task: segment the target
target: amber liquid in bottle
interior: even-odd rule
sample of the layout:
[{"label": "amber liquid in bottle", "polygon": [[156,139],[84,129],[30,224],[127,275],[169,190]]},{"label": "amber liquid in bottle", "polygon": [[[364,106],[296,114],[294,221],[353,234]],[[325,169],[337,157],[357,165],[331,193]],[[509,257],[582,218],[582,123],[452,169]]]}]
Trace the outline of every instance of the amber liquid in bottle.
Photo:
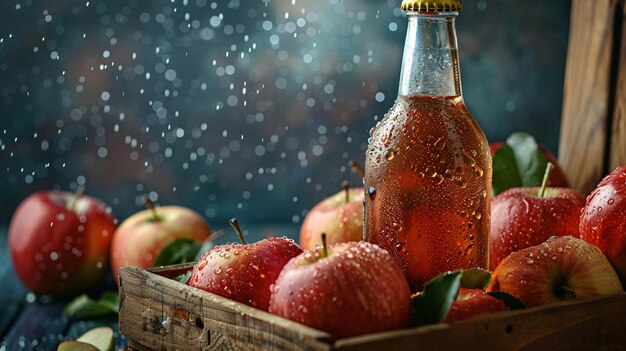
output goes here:
[{"label": "amber liquid in bottle", "polygon": [[394,105],[381,122],[370,131],[371,137],[366,155],[365,198],[365,239],[388,250],[405,272],[413,291],[420,291],[424,284],[442,272],[465,268],[488,268],[488,242],[490,222],[491,176],[491,159],[488,144],[482,131],[466,108],[462,99],[454,19],[457,12],[421,13],[411,12],[403,60],[399,96]]}]

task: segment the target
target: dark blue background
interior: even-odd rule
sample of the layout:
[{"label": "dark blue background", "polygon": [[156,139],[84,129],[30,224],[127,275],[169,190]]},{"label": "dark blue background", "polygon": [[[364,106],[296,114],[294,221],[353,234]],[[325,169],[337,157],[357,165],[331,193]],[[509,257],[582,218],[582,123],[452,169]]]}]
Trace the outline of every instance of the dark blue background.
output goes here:
[{"label": "dark blue background", "polygon": [[[78,183],[87,184],[87,192],[109,203],[120,220],[139,210],[144,193],[161,204],[180,204],[200,211],[214,228],[225,227],[228,218],[235,216],[248,223],[301,223],[306,211],[316,202],[338,190],[342,179],[349,178],[355,186],[361,181],[345,167],[350,158],[363,162],[368,130],[383,116],[395,99],[407,20],[399,10],[400,1],[311,0],[231,1],[189,0],[51,1],[19,0],[0,3],[0,224],[7,223],[20,200],[39,189],[75,189]],[[491,141],[501,140],[516,130],[529,131],[555,152],[558,140],[570,1],[466,0],[457,24],[464,92],[467,105]]]}]

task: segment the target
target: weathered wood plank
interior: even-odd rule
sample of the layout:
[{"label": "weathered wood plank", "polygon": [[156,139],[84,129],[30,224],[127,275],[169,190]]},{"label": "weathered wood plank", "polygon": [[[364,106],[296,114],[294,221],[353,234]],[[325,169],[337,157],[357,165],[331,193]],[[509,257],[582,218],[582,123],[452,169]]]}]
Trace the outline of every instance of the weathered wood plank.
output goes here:
[{"label": "weathered wood plank", "polygon": [[609,116],[612,111],[608,111],[611,91],[611,63],[614,45],[614,17],[618,0],[573,0],[572,7],[564,91],[563,108],[560,137],[559,160],[573,187],[585,194],[590,193],[604,173],[609,131]]},{"label": "weathered wood plank", "polygon": [[62,316],[63,303],[52,303],[48,304],[32,303],[25,306],[21,313],[9,332],[5,337],[2,344],[7,350],[32,350],[51,351],[56,350],[58,344],[63,338],[63,334],[68,324],[68,319]]},{"label": "weathered wood plank", "polygon": [[454,325],[437,325],[399,331],[395,331],[339,340],[335,344],[338,350],[362,351],[379,350],[391,351],[396,350],[414,350],[457,349],[471,344],[471,349],[484,350],[548,350],[552,349],[571,350],[626,350],[626,324],[623,319],[626,314],[626,293],[621,295],[602,297],[589,300],[494,314],[458,323]]},{"label": "weathered wood plank", "polygon": [[616,89],[614,99],[614,106],[611,135],[610,161],[609,168],[610,171],[621,165],[626,165],[626,6],[622,5],[622,10],[620,23],[621,29],[621,38],[619,58],[617,59],[620,63],[617,74]]},{"label": "weathered wood plank", "polygon": [[120,332],[126,335],[131,342],[155,349],[215,350],[220,349],[246,350],[251,349],[278,350],[330,350],[328,334],[256,309],[188,286],[135,267],[126,267],[120,271]]},{"label": "weathered wood plank", "polygon": [[472,345],[472,348],[488,350],[565,349],[626,349],[626,294],[607,296],[517,311],[494,314],[450,325],[443,324],[379,333],[333,341],[327,334],[221,297],[198,290],[138,268],[130,267],[121,270],[121,280],[122,309],[120,316],[120,331],[129,336],[129,345],[139,349],[232,350],[375,350],[408,350],[456,349],[464,345]]}]

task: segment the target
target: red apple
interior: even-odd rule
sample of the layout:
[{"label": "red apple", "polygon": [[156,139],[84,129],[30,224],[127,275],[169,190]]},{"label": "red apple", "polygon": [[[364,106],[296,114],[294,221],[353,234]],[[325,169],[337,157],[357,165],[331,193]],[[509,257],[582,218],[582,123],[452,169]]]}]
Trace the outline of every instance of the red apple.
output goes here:
[{"label": "red apple", "polygon": [[302,249],[292,240],[285,237],[279,238],[268,238],[252,244],[246,244],[235,220],[230,220],[237,231],[243,244],[235,243],[217,246],[203,255],[194,267],[188,285],[234,300],[259,309],[267,311],[270,299],[270,288],[287,262],[301,253]]},{"label": "red apple", "polygon": [[329,247],[324,246],[304,253],[293,259],[286,265],[273,287],[269,311],[283,317],[329,333],[335,338],[339,338],[407,327],[411,313],[410,289],[402,271],[391,256],[383,249],[373,244],[361,242],[339,243]]},{"label": "red apple", "polygon": [[493,279],[488,291],[503,291],[516,297],[530,307],[578,298],[585,298],[602,295],[614,294],[623,292],[618,276],[606,258],[597,247],[580,239],[567,236],[566,237],[552,238],[542,244],[524,249],[513,253],[502,261],[493,274]]},{"label": "red apple", "polygon": [[597,188],[588,196],[580,221],[580,235],[582,239],[597,246],[607,257],[619,275],[622,283],[626,284],[626,166],[620,166],[601,181]]},{"label": "red apple", "polygon": [[92,197],[56,191],[42,191],[27,197],[20,205],[14,214],[10,225],[8,243],[14,269],[25,286],[35,293],[59,296],[71,296],[91,289],[97,286],[107,271],[110,242],[116,227],[116,221],[108,207],[102,202]]},{"label": "red apple", "polygon": [[344,187],[344,190],[339,192],[317,204],[307,215],[302,225],[300,233],[300,244],[302,248],[312,250],[317,245],[321,245],[320,234],[327,233],[328,245],[342,242],[359,241],[363,239],[363,211],[364,188],[358,188],[349,189]]},{"label": "red apple", "polygon": [[155,209],[149,200],[145,204],[150,208],[135,214],[124,221],[114,234],[111,250],[111,267],[116,280],[120,267],[130,265],[145,268],[152,267],[162,250],[174,241],[185,238],[197,242],[204,242],[211,234],[210,228],[199,214],[187,208],[176,206],[166,206]]},{"label": "red apple", "polygon": [[445,319],[445,323],[453,323],[459,321],[476,317],[482,315],[508,310],[504,302],[488,294],[483,289],[474,289],[460,288],[458,296],[455,302],[453,302]]},{"label": "red apple", "polygon": [[[548,151],[543,145],[538,145],[539,150],[541,151],[546,158],[548,162],[552,163],[555,167],[554,171],[552,172],[548,181],[547,185],[553,187],[569,187],[569,183],[565,174],[559,165],[557,160],[555,156]],[[490,143],[491,156],[493,156],[497,150],[506,143],[500,142]]]},{"label": "red apple", "polygon": [[512,252],[542,243],[552,236],[568,236],[578,237],[579,217],[585,200],[583,195],[569,188],[546,188],[544,194],[540,196],[541,191],[539,187],[511,188],[497,195],[492,201],[490,239],[490,269],[494,270],[500,262]]}]

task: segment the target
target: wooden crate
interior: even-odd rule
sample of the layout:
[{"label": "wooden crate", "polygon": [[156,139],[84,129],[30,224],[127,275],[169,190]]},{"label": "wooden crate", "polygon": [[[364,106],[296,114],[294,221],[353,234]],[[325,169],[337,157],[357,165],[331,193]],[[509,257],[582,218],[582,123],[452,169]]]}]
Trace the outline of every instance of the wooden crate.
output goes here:
[{"label": "wooden crate", "polygon": [[451,325],[443,324],[372,334],[333,341],[329,334],[201,290],[180,283],[170,278],[189,270],[191,264],[161,268],[149,271],[134,267],[123,267],[120,272],[120,332],[128,337],[129,347],[136,350],[383,350],[432,350],[468,348],[486,350],[550,349],[583,350],[626,350],[626,294],[562,303],[544,307],[498,313]]}]

